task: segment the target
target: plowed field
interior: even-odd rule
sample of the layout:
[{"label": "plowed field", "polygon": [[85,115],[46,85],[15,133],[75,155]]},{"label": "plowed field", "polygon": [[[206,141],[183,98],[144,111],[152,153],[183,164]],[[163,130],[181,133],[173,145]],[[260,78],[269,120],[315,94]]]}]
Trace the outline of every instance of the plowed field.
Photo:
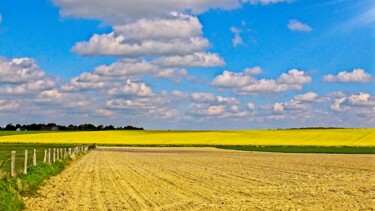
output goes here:
[{"label": "plowed field", "polygon": [[83,157],[70,166],[61,174],[53,178],[43,186],[35,197],[25,199],[28,210],[147,210],[214,210],[218,209],[231,210],[277,209],[330,210],[351,210],[366,209],[370,210],[375,208],[375,155],[343,155],[262,153],[225,150],[210,148],[99,148]]}]

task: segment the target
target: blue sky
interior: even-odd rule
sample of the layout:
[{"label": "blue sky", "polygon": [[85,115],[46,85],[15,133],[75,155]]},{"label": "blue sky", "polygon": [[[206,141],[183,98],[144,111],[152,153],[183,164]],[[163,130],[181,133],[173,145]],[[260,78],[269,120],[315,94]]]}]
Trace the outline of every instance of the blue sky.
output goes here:
[{"label": "blue sky", "polygon": [[255,0],[189,1],[159,0],[151,2],[131,0],[127,1],[115,0],[104,5],[102,1],[75,0],[29,1],[5,0],[0,5],[0,124],[41,122],[110,124],[120,125],[131,124],[153,129],[238,129],[322,126],[375,127],[374,67],[375,55],[375,1],[325,0]]}]

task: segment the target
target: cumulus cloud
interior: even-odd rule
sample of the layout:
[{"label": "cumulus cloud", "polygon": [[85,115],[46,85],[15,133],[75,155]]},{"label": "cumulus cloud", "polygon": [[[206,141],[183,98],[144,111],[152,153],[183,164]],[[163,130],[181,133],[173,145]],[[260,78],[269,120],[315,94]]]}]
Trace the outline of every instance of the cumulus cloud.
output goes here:
[{"label": "cumulus cloud", "polygon": [[54,0],[53,2],[61,8],[60,14],[63,16],[80,18],[97,19],[103,20],[110,23],[123,23],[132,20],[143,18],[167,17],[171,11],[182,12],[186,12],[190,11],[194,14],[198,14],[206,11],[212,8],[231,9],[239,7],[240,3],[236,0],[223,0],[219,1],[211,0],[197,0],[187,1],[165,0],[156,0],[152,1],[142,0],[130,0],[125,3],[121,0],[114,0],[109,2],[105,2],[98,0]]},{"label": "cumulus cloud", "polygon": [[288,73],[283,73],[277,80],[273,79],[261,79],[259,80],[255,78],[255,74],[259,74],[263,71],[259,68],[247,69],[242,73],[237,73],[226,71],[223,72],[223,74],[216,77],[212,80],[212,85],[222,88],[229,88],[234,89],[234,91],[240,94],[250,94],[270,92],[281,92],[293,90],[301,90],[304,85],[312,82],[311,77],[304,72],[294,69],[288,71]]},{"label": "cumulus cloud", "polygon": [[194,53],[189,55],[181,56],[175,55],[177,56],[162,57],[158,58],[153,61],[154,64],[165,67],[210,67],[221,66],[225,65],[225,63],[223,59],[217,54],[213,53],[209,53],[197,52],[199,53]]},{"label": "cumulus cloud", "polygon": [[279,103],[275,103],[273,106],[273,110],[276,112],[280,112],[284,111],[284,107],[283,104]]},{"label": "cumulus cloud", "polygon": [[34,94],[42,91],[54,89],[56,86],[56,82],[51,78],[46,75],[44,71],[41,70],[33,59],[29,58],[14,58],[12,59],[0,58],[0,94],[13,95],[30,94]]},{"label": "cumulus cloud", "polygon": [[180,55],[184,55],[191,54],[195,52],[199,52],[204,50],[209,47],[209,40],[199,37],[192,37],[185,39],[172,39],[167,41],[159,40],[143,40],[137,43],[127,42],[125,36],[121,35],[117,36],[112,33],[101,35],[96,34],[91,37],[89,41],[85,42],[79,42],[71,49],[75,52],[81,55],[92,56],[92,55],[115,56],[141,57],[146,56],[159,56]]},{"label": "cumulus cloud", "polygon": [[202,26],[200,22],[197,17],[186,15],[176,14],[173,19],[145,19],[143,18],[134,22],[123,25],[115,25],[114,28],[115,35],[124,35],[127,39],[135,41],[144,40],[172,39],[181,38],[188,38],[202,35]]},{"label": "cumulus cloud", "polygon": [[355,94],[346,93],[338,92],[340,93],[336,93],[329,95],[328,96],[328,100],[332,101],[332,103],[330,107],[332,110],[340,112],[345,111],[351,110],[356,112],[360,111],[370,113],[372,113],[375,107],[375,98],[373,97],[368,93],[362,92]]},{"label": "cumulus cloud", "polygon": [[265,5],[286,2],[291,2],[291,0],[211,0],[193,0],[187,1],[165,0],[155,0],[151,1],[145,0],[129,0],[125,3],[121,0],[113,0],[109,2],[104,2],[100,0],[53,0],[54,4],[61,7],[60,14],[65,17],[69,17],[93,19],[97,19],[102,20],[108,23],[122,23],[137,19],[144,18],[167,17],[172,12],[199,14],[211,9],[224,9],[226,10],[238,8],[243,4],[249,3],[252,4],[260,4]]},{"label": "cumulus cloud", "polygon": [[101,35],[95,34],[87,41],[77,43],[72,49],[75,52],[82,55],[96,55],[119,56],[135,57],[152,56],[182,56],[204,51],[210,46],[209,41],[202,37],[202,26],[198,19],[195,17],[187,15],[180,15],[166,19],[142,19],[122,25],[113,26],[113,32]]},{"label": "cumulus cloud", "polygon": [[305,93],[300,95],[298,95],[293,98],[297,101],[300,101],[313,102],[317,100],[319,96],[318,95],[317,93],[313,92],[307,92],[309,93]]},{"label": "cumulus cloud", "polygon": [[106,86],[106,84],[100,76],[99,75],[83,72],[80,76],[72,78],[70,82],[66,84],[62,85],[61,90],[65,92],[79,91],[90,90],[95,90],[100,89]]},{"label": "cumulus cloud", "polygon": [[115,62],[109,65],[101,65],[97,67],[90,73],[86,72],[82,73],[77,77],[72,78],[69,83],[63,84],[61,90],[65,92],[72,92],[88,90],[101,90],[110,88],[130,79],[133,80],[139,80],[143,77],[148,76],[155,78],[164,78],[169,79],[177,83],[187,75],[187,71],[185,69],[177,68],[163,67],[156,65],[151,62],[144,60],[130,60],[124,59],[117,62]]},{"label": "cumulus cloud", "polygon": [[252,68],[247,68],[241,73],[237,73],[228,71],[224,71],[221,75],[219,75],[213,79],[212,84],[213,85],[218,87],[227,88],[242,87],[251,83],[256,82],[256,80],[254,76],[259,74],[262,73],[262,69],[259,67],[256,67]]},{"label": "cumulus cloud", "polygon": [[292,19],[294,20],[290,20],[288,24],[288,28],[292,31],[307,32],[311,32],[313,29],[308,25],[299,21],[300,20]]},{"label": "cumulus cloud", "polygon": [[203,92],[194,92],[190,94],[192,101],[199,103],[207,103],[214,104],[216,103],[221,104],[232,105],[236,105],[240,104],[240,100],[239,102],[236,98],[231,97],[227,97],[217,96],[211,93]]},{"label": "cumulus cloud", "polygon": [[154,95],[152,90],[149,86],[142,82],[137,81],[133,81],[127,80],[123,87],[117,87],[112,89],[108,91],[108,94],[113,95],[129,95],[141,97],[150,97]]},{"label": "cumulus cloud", "polygon": [[27,58],[18,58],[10,59],[0,58],[0,83],[7,83],[18,84],[37,80],[42,79],[46,76],[44,72],[39,68],[33,59]]},{"label": "cumulus cloud", "polygon": [[324,76],[323,80],[326,82],[344,82],[342,83],[348,82],[363,83],[367,83],[371,81],[372,80],[372,76],[363,69],[358,69],[360,68],[356,69],[355,69],[351,72],[344,71],[340,72],[336,75],[329,74],[329,75]]}]

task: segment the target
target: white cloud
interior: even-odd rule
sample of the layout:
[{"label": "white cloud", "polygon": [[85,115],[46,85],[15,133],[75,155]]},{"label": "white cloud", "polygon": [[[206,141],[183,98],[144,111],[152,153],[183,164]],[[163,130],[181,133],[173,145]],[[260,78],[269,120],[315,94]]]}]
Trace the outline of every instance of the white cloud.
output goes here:
[{"label": "white cloud", "polygon": [[258,67],[254,67],[256,68],[248,68],[242,73],[237,73],[228,71],[224,71],[221,75],[219,75],[213,79],[212,84],[213,85],[219,87],[225,88],[242,87],[251,83],[255,82],[256,80],[253,76],[262,72],[262,70]]},{"label": "white cloud", "polygon": [[[161,56],[184,56],[204,52],[210,45],[209,41],[202,37],[202,26],[197,17],[186,15],[176,15],[167,19],[142,19],[122,25],[117,25],[113,27],[114,31],[110,33],[101,35],[95,34],[87,41],[79,42],[71,49],[75,52],[82,55],[99,55],[128,57]],[[207,54],[206,57],[209,56],[213,57],[215,54]],[[199,57],[205,54],[198,54]]]},{"label": "white cloud", "polygon": [[254,103],[250,102],[248,103],[247,104],[247,108],[250,110],[255,110],[256,107]]},{"label": "white cloud", "polygon": [[224,9],[226,10],[238,8],[243,4],[247,3],[254,4],[260,4],[265,5],[286,2],[291,2],[291,0],[191,0],[187,1],[169,0],[155,0],[151,1],[145,0],[127,0],[126,3],[121,0],[104,1],[98,0],[53,0],[54,3],[61,8],[60,14],[65,17],[69,17],[93,19],[98,19],[108,23],[125,23],[129,21],[144,18],[167,17],[171,12],[186,13],[199,14],[212,9]]},{"label": "white cloud", "polygon": [[128,61],[124,60],[126,61],[120,61],[113,63],[109,65],[101,65],[95,68],[93,73],[97,75],[103,76],[118,77],[143,76],[141,75],[152,75],[158,72],[159,71],[159,67],[149,62],[144,60],[138,61]]},{"label": "white cloud", "polygon": [[340,112],[350,110],[354,112],[367,112],[367,114],[372,113],[375,107],[375,98],[373,97],[368,93],[361,92],[357,94],[352,94],[344,93],[340,93],[342,92],[334,94],[328,95],[328,100],[332,101],[333,102],[330,107],[332,110]]},{"label": "white cloud", "polygon": [[12,59],[0,58],[0,94],[9,95],[17,95],[36,94],[42,91],[55,89],[56,85],[55,79],[48,77],[45,72],[40,69],[33,59],[27,58],[14,58]]},{"label": "white cloud", "polygon": [[356,106],[375,106],[375,99],[371,97],[371,95],[367,93],[361,92],[357,94],[354,94],[348,97],[348,100],[351,105]]},{"label": "white cloud", "polygon": [[292,19],[294,20],[289,20],[288,27],[291,31],[307,32],[311,32],[313,29],[308,25],[299,21],[300,20]]},{"label": "white cloud", "polygon": [[217,54],[213,53],[193,53],[193,54],[182,56],[177,56],[161,57],[154,60],[153,63],[164,67],[210,67],[221,66],[225,65],[225,63],[221,57]]},{"label": "white cloud", "polygon": [[217,98],[216,97],[216,96],[211,93],[206,93],[201,92],[197,93],[191,93],[191,97],[193,101],[201,103],[206,102],[210,103],[211,102],[215,102]]},{"label": "white cloud", "polygon": [[197,17],[190,16],[186,15],[178,15],[172,19],[141,19],[134,22],[123,25],[114,25],[114,32],[116,36],[122,35],[128,39],[133,41],[146,40],[174,39],[180,38],[181,39],[199,36],[203,35],[202,34],[202,26]]},{"label": "white cloud", "polygon": [[153,91],[152,90],[149,86],[142,82],[134,81],[127,80],[123,87],[117,87],[112,89],[108,91],[108,94],[113,95],[130,95],[140,97],[150,97],[154,95]]},{"label": "white cloud", "polygon": [[167,17],[169,13],[174,11],[179,12],[183,12],[192,11],[193,14],[198,14],[206,11],[212,8],[231,9],[239,7],[240,3],[236,0],[222,0],[218,1],[214,0],[193,0],[187,1],[165,0],[155,0],[151,1],[145,0],[127,0],[126,3],[121,0],[115,0],[108,2],[104,2],[100,0],[52,0],[55,4],[61,7],[61,11],[60,12],[62,16],[81,18],[96,19],[104,20],[105,22],[114,23],[123,23],[131,20],[143,18]]},{"label": "white cloud", "polygon": [[81,55],[92,56],[92,55],[115,56],[141,57],[146,56],[159,56],[182,55],[186,55],[191,54],[195,52],[201,52],[209,47],[209,41],[203,38],[199,37],[192,37],[185,39],[157,40],[143,40],[139,42],[135,43],[127,42],[125,36],[121,35],[115,37],[114,33],[107,34],[101,35],[96,34],[91,37],[89,41],[85,42],[79,42],[71,49],[75,52]]},{"label": "white cloud", "polygon": [[240,31],[239,29],[235,27],[231,27],[231,29],[230,29],[233,34],[234,34],[234,38],[232,39],[232,43],[234,47],[238,46],[239,45],[243,45],[244,43],[242,38],[240,34],[241,33],[241,29]]},{"label": "white cloud", "polygon": [[45,73],[38,67],[33,59],[27,58],[18,58],[10,59],[0,58],[0,83],[9,83],[18,84],[37,80],[45,78]]},{"label": "white cloud", "polygon": [[276,112],[283,112],[284,111],[284,107],[283,104],[279,103],[275,103],[273,106],[273,110]]},{"label": "white cloud", "polygon": [[99,75],[83,72],[80,76],[72,78],[70,82],[70,83],[62,85],[61,90],[65,92],[79,91],[88,90],[95,90],[104,88],[107,85]]},{"label": "white cloud", "polygon": [[313,92],[307,92],[309,93],[305,93],[300,95],[298,95],[293,98],[297,101],[300,101],[313,102],[317,100],[319,96],[318,95],[317,93]]},{"label": "white cloud", "polygon": [[283,73],[277,80],[271,79],[261,79],[259,80],[255,78],[255,74],[259,74],[263,71],[259,68],[247,69],[242,73],[235,73],[227,71],[224,71],[222,75],[215,77],[212,82],[212,85],[222,88],[232,88],[236,92],[243,95],[250,94],[270,92],[281,92],[293,90],[301,90],[304,84],[311,83],[312,80],[310,76],[305,73],[304,71],[300,71],[295,69],[289,70],[288,73]]},{"label": "white cloud", "polygon": [[216,96],[214,94],[205,92],[192,92],[194,93],[190,93],[191,99],[193,102],[200,103],[218,104],[223,105],[236,105],[240,104],[240,101],[232,97],[228,97]]},{"label": "white cloud", "polygon": [[277,81],[280,84],[286,84],[297,85],[301,85],[311,83],[312,80],[310,76],[305,73],[304,71],[300,71],[296,69],[291,69],[293,70],[289,70],[288,73],[284,73],[281,75]]},{"label": "white cloud", "polygon": [[243,3],[250,2],[248,3],[255,4],[261,4],[266,5],[280,3],[285,3],[283,2],[289,3],[295,1],[293,0],[242,0]]},{"label": "white cloud", "polygon": [[340,72],[336,75],[329,74],[329,75],[324,76],[323,80],[326,82],[348,82],[363,83],[367,83],[371,81],[372,80],[372,76],[363,69],[358,69],[360,68],[356,69],[355,69],[351,72],[344,71]]}]

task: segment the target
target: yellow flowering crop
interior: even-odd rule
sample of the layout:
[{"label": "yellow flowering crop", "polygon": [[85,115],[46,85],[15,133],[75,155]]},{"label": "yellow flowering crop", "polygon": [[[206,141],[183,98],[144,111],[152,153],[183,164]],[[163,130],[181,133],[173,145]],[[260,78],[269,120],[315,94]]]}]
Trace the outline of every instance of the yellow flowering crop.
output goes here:
[{"label": "yellow flowering crop", "polygon": [[312,130],[259,130],[215,131],[121,131],[109,131],[87,132],[69,132],[47,133],[8,136],[0,136],[0,143],[10,142],[15,143],[66,143],[70,144],[75,143],[90,144],[94,143],[99,144],[136,145],[283,145],[306,146],[375,146],[375,129],[316,129]]}]

